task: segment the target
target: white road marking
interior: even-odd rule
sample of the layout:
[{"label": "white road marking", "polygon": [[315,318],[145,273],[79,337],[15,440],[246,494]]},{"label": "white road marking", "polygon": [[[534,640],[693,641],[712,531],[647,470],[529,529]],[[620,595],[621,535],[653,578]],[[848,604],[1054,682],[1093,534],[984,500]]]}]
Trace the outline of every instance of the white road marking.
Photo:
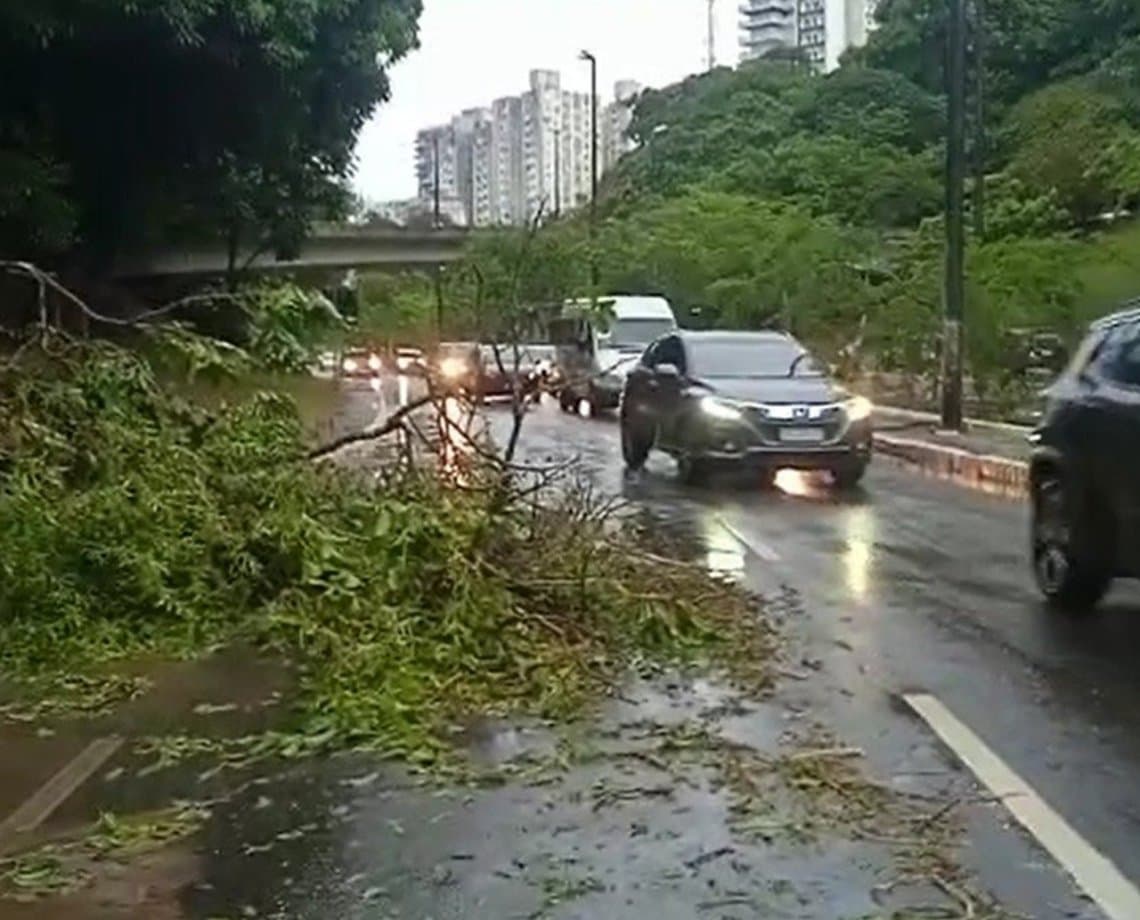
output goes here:
[{"label": "white road marking", "polygon": [[1111,920],[1137,920],[1140,916],[1140,892],[1119,870],[1115,865],[1087,842],[990,748],[936,698],[927,694],[909,694],[904,696],[906,702],[1036,839],[1071,875],[1078,885]]},{"label": "white road marking", "polygon": [[721,526],[738,542],[759,558],[767,562],[774,563],[780,561],[780,556],[772,547],[762,541],[745,535],[726,520],[723,515],[717,515],[717,519]]},{"label": "white road marking", "polygon": [[38,827],[117,751],[124,741],[120,736],[109,736],[92,742],[78,755],[55,774],[0,824],[0,844],[11,833],[25,833]]}]

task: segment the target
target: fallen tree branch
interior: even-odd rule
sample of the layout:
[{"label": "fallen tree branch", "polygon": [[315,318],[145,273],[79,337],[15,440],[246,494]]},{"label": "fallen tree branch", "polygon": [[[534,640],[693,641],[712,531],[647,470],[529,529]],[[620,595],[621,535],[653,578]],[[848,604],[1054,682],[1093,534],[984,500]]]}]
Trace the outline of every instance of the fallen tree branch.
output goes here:
[{"label": "fallen tree branch", "polygon": [[343,436],[309,451],[305,458],[311,461],[319,459],[332,454],[349,445],[378,439],[404,427],[405,418],[418,409],[433,402],[434,396],[428,395],[408,403],[395,412],[381,425]]}]

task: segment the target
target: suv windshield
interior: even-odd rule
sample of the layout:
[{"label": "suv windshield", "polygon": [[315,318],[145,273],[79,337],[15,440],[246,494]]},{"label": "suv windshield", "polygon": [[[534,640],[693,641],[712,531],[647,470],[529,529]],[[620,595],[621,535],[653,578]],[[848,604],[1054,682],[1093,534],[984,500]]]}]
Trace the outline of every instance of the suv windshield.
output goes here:
[{"label": "suv windshield", "polygon": [[821,376],[822,372],[811,356],[796,342],[789,340],[751,340],[741,339],[690,343],[691,372],[694,376],[707,378],[754,377]]},{"label": "suv windshield", "polygon": [[607,347],[622,349],[640,349],[674,329],[675,325],[671,320],[662,318],[645,319],[641,318],[617,319],[605,333],[599,333],[599,342]]}]

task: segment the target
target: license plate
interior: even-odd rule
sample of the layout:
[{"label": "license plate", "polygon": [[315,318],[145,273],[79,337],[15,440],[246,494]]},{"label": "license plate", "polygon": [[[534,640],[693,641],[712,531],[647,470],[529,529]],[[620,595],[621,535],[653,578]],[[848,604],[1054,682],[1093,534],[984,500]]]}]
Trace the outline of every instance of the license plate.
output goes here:
[{"label": "license plate", "polygon": [[780,430],[780,440],[784,442],[795,443],[821,443],[824,439],[824,429],[816,427],[804,427],[800,428],[784,428]]}]

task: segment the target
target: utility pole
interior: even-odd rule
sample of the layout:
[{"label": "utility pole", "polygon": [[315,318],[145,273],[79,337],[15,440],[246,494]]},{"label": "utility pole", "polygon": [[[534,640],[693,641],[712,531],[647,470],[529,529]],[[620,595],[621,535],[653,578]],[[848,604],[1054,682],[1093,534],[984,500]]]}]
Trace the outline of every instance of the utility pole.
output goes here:
[{"label": "utility pole", "polygon": [[589,62],[591,73],[591,128],[590,147],[591,181],[590,216],[589,226],[592,247],[591,260],[591,277],[592,285],[596,289],[599,281],[597,260],[595,247],[596,241],[596,232],[598,177],[598,104],[597,81],[597,59],[590,51],[583,50],[580,55],[581,59]]},{"label": "utility pole", "polygon": [[[439,230],[441,226],[441,205],[440,148],[439,135],[437,131],[433,135],[433,178],[434,182],[433,195],[433,229]],[[442,279],[442,266],[437,262],[434,273],[434,282],[436,301],[437,334],[442,341],[443,329],[443,302]]]},{"label": "utility pole", "polygon": [[708,70],[711,71],[716,67],[716,51],[715,14],[716,0],[707,0],[707,56]]},{"label": "utility pole", "polygon": [[440,166],[440,146],[438,133],[433,133],[432,137],[433,147],[433,228],[438,229],[441,224],[441,192],[440,187],[441,183]]},{"label": "utility pole", "polygon": [[985,238],[986,165],[988,146],[985,119],[986,112],[985,101],[986,86],[985,63],[986,38],[985,17],[985,0],[973,0],[974,42],[974,83],[975,97],[974,118],[975,122],[974,153],[973,223],[975,239],[980,243]]},{"label": "utility pole", "polygon": [[554,217],[560,217],[561,210],[561,130],[558,126],[553,128],[554,140]]},{"label": "utility pole", "polygon": [[966,76],[966,0],[948,0],[950,11],[947,57],[947,85],[949,105],[946,163],[946,239],[944,304],[945,312],[942,351],[942,369],[941,420],[944,430],[961,431],[963,422],[963,381],[964,257],[965,253],[964,222]]}]

